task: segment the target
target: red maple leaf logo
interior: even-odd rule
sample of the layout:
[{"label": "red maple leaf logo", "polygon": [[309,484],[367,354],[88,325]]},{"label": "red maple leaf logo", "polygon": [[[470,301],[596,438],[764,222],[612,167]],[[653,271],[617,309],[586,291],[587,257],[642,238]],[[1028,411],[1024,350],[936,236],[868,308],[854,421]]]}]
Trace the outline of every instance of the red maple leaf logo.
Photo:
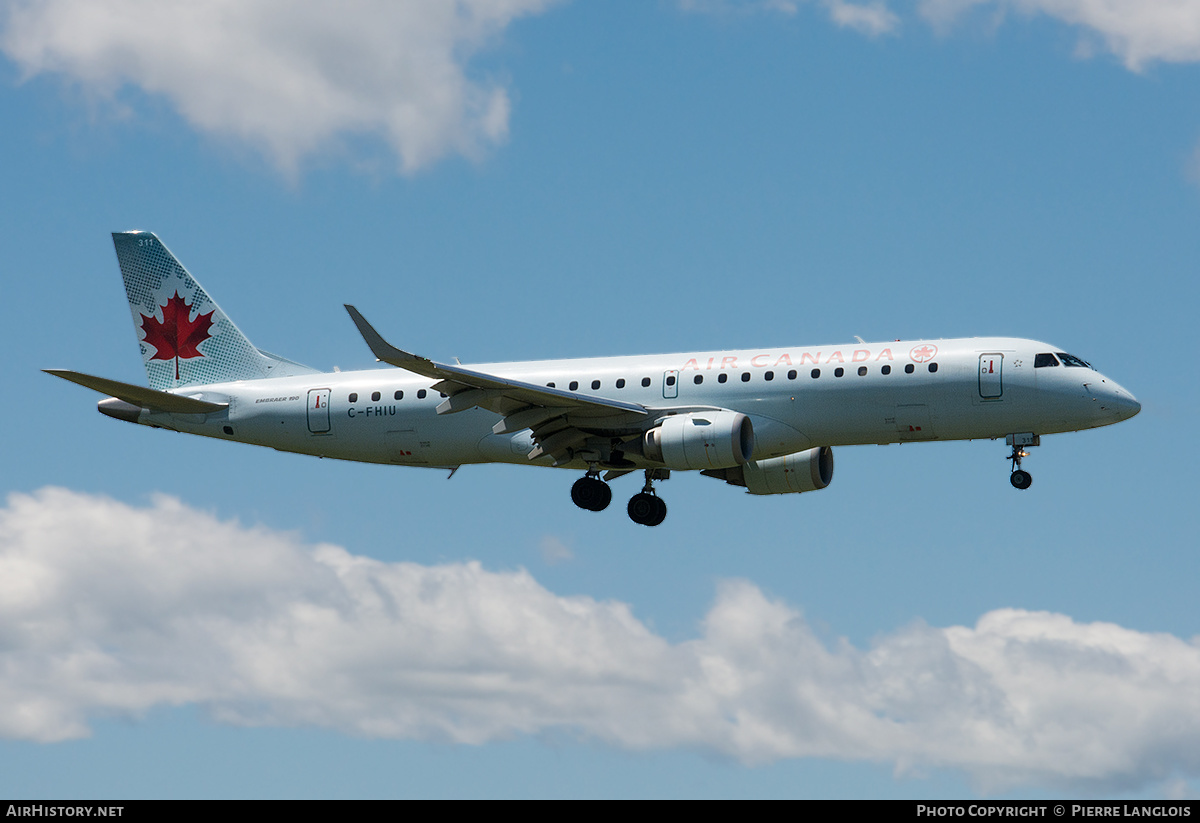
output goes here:
[{"label": "red maple leaf logo", "polygon": [[197,348],[199,344],[212,336],[209,331],[212,325],[212,317],[215,310],[190,319],[191,308],[177,293],[161,307],[164,320],[160,321],[153,315],[143,315],[142,329],[145,334],[145,342],[155,348],[155,353],[150,360],[175,360],[175,379],[179,380],[179,358],[187,359],[205,356]]},{"label": "red maple leaf logo", "polygon": [[937,355],[938,347],[927,344],[926,345],[915,347],[910,351],[910,358],[919,363],[924,363],[932,359]]}]

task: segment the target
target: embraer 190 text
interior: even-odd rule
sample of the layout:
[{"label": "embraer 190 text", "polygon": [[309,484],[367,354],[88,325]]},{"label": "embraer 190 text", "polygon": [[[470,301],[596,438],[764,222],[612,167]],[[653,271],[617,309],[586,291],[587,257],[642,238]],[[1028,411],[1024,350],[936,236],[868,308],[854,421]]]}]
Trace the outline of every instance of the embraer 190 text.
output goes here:
[{"label": "embraer 190 text", "polygon": [[464,464],[498,462],[567,468],[585,472],[572,486],[571,497],[583,509],[602,511],[613,498],[608,480],[641,470],[646,484],[628,503],[629,517],[651,527],[664,521],[666,506],[652,485],[674,471],[695,470],[758,495],[797,493],[826,488],[833,476],[832,446],[1004,437],[1012,449],[1011,483],[1025,490],[1032,480],[1020,463],[1042,435],[1109,425],[1136,415],[1141,407],[1130,393],[1082,360],[1043,342],[1008,338],[930,340],[489,364],[467,367],[443,364],[392,347],[352,305],[345,308],[377,359],[395,368],[323,373],[255,348],[153,233],[134,231],[112,235],[149,381],[148,388],[64,370],[48,372],[110,396],[98,406],[108,416],[149,426],[343,460],[455,469]]}]

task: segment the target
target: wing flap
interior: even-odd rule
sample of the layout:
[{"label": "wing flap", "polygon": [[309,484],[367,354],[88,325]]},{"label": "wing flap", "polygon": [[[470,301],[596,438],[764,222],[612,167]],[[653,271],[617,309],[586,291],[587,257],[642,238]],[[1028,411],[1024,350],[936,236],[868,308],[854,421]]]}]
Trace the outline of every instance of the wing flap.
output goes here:
[{"label": "wing flap", "polygon": [[567,456],[568,450],[583,444],[588,438],[587,434],[577,429],[568,427],[551,434],[538,438],[538,442],[534,449],[528,454],[528,459],[534,460],[544,455],[549,455],[555,458],[555,463],[568,462],[562,458]]},{"label": "wing flap", "polygon": [[532,407],[526,406],[507,415],[499,422],[494,425],[492,431],[497,435],[513,433],[526,428],[536,429],[551,419],[565,414],[566,409],[560,407],[554,408],[536,406]]}]

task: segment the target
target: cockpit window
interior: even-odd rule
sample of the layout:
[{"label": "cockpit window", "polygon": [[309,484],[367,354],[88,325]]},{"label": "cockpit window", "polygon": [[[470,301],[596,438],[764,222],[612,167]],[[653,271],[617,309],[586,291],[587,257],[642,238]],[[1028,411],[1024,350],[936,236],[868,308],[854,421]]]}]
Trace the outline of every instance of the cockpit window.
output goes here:
[{"label": "cockpit window", "polygon": [[1059,352],[1057,355],[1064,365],[1070,367],[1074,367],[1091,368],[1090,364],[1070,354]]},{"label": "cockpit window", "polygon": [[1054,354],[1050,353],[1040,353],[1036,355],[1034,368],[1050,367],[1059,365],[1058,361]]}]

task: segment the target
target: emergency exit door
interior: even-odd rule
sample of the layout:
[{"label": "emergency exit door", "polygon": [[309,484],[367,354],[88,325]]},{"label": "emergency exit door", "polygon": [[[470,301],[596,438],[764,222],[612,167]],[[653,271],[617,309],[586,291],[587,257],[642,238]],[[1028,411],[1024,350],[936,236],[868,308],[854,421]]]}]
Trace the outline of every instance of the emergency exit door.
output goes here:
[{"label": "emergency exit door", "polygon": [[679,370],[668,370],[664,372],[663,381],[663,397],[666,399],[674,399],[678,397],[678,386]]},{"label": "emergency exit door", "polygon": [[313,389],[308,392],[308,408],[307,413],[308,427],[311,433],[317,434],[330,432],[331,428],[330,422],[329,405],[330,389]]}]

